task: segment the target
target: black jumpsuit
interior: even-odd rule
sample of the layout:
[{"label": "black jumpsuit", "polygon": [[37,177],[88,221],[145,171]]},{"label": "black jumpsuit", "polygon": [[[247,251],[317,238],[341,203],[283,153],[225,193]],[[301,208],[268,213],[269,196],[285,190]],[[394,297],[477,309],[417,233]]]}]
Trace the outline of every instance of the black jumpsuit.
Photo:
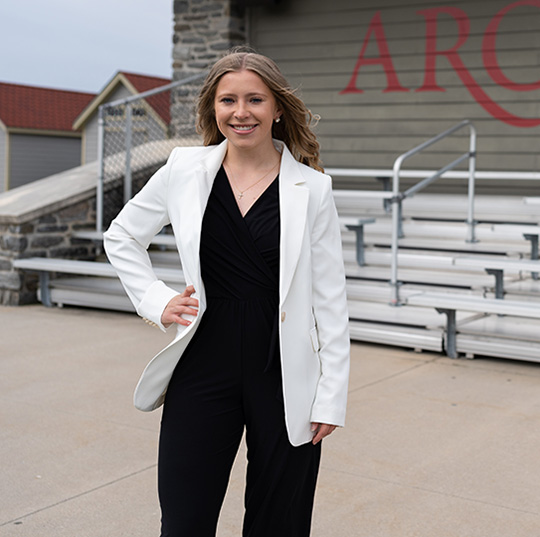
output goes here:
[{"label": "black jumpsuit", "polygon": [[279,214],[279,182],[277,177],[242,218],[225,172],[222,166],[216,177],[202,221],[200,253],[201,273],[207,297],[207,308],[194,335],[177,366],[169,385],[163,411],[159,449],[158,484],[162,514],[162,537],[214,537],[219,513],[236,453],[245,427],[248,452],[248,467],[245,498],[243,537],[307,537],[310,533],[312,506],[320,458],[320,444],[314,446],[310,443],[295,448],[290,444],[285,426],[278,335],[280,219]]}]

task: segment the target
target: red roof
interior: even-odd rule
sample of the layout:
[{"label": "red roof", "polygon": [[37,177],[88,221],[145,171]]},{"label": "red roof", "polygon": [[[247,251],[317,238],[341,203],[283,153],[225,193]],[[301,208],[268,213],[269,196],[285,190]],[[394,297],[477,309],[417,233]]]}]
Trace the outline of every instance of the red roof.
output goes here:
[{"label": "red roof", "polygon": [[[123,74],[135,88],[140,93],[172,83],[170,79],[148,76],[121,71],[121,74]],[[169,90],[150,97],[146,99],[149,105],[156,111],[166,124],[170,124],[170,103],[171,95]]]},{"label": "red roof", "polygon": [[71,131],[74,120],[96,95],[96,94],[53,89],[0,82],[0,119],[7,127],[65,131]]}]

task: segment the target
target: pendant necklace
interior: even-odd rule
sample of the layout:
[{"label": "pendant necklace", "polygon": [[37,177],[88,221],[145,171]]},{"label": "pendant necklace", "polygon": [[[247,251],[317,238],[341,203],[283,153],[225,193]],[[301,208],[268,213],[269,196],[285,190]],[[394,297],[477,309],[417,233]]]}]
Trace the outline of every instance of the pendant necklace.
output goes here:
[{"label": "pendant necklace", "polygon": [[259,179],[254,183],[248,187],[243,190],[240,190],[237,185],[233,175],[229,167],[227,166],[231,179],[235,189],[239,192],[236,196],[237,197],[239,201],[243,198],[245,192],[246,192],[255,186],[268,176],[270,172],[276,168],[277,164],[270,169]]}]

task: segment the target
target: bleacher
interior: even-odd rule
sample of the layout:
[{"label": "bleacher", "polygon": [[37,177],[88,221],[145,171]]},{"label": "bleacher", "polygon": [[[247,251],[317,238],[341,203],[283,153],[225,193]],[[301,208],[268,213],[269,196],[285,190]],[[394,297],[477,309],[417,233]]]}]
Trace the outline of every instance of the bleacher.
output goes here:
[{"label": "bleacher", "polygon": [[[426,349],[435,342],[451,356],[486,355],[540,361],[540,286],[538,280],[538,236],[540,215],[532,202],[525,203],[523,198],[476,197],[476,235],[478,242],[466,243],[465,211],[466,199],[453,196],[422,195],[408,201],[406,218],[403,225],[404,236],[399,242],[399,272],[401,307],[388,306],[389,294],[388,288],[390,228],[388,216],[370,201],[354,193],[338,193],[336,199],[340,214],[352,218],[354,197],[362,208],[363,215],[376,216],[377,223],[365,226],[364,235],[366,264],[360,268],[352,265],[354,236],[344,231],[344,254],[349,279],[354,278],[363,286],[355,289],[351,306],[351,332],[360,339]],[[361,306],[357,300],[363,295],[364,299]]]},{"label": "bleacher", "polygon": [[[404,236],[399,241],[399,306],[390,305],[390,288],[388,282],[390,271],[391,218],[380,199],[362,195],[361,191],[338,191],[334,194],[341,222],[349,304],[351,337],[357,340],[442,352],[454,357],[483,355],[540,361],[540,291],[538,249],[531,237],[538,238],[540,217],[538,206],[521,198],[476,197],[476,242],[466,243],[465,210],[466,198],[458,196],[422,194],[408,201],[403,223]],[[16,261],[17,268],[38,271],[41,275],[39,298],[48,305],[75,305],[129,311],[133,309],[111,267],[102,255],[96,262],[49,259],[24,259]],[[172,236],[158,234],[150,251],[158,276],[175,288],[182,290],[184,282]],[[363,218],[364,265],[358,265],[356,234],[347,227]],[[101,242],[95,231],[80,231],[77,237]]]}]

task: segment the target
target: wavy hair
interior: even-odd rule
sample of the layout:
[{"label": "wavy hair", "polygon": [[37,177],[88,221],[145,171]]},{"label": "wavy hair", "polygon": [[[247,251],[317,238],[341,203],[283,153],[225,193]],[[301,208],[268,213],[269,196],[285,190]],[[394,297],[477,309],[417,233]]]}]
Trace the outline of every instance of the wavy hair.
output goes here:
[{"label": "wavy hair", "polygon": [[203,138],[204,146],[217,144],[224,140],[223,134],[219,131],[215,118],[215,111],[214,104],[217,87],[220,80],[227,73],[249,70],[257,74],[271,91],[282,114],[280,123],[273,123],[272,132],[273,138],[283,141],[287,146],[296,160],[317,170],[323,171],[320,155],[320,146],[311,127],[318,121],[319,117],[313,115],[286,80],[273,60],[265,56],[250,51],[246,51],[245,47],[239,47],[232,50],[214,64],[206,78],[199,94],[197,106],[197,131]]}]

